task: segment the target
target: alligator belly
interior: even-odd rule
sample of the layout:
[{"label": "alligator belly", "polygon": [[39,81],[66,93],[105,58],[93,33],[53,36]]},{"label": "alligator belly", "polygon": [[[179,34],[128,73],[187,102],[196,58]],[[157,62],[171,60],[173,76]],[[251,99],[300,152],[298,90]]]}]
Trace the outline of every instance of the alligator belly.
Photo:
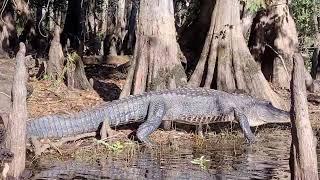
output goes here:
[{"label": "alligator belly", "polygon": [[168,120],[180,123],[193,125],[204,124],[209,124],[218,122],[222,122],[233,121],[234,118],[231,116],[223,116],[201,115],[182,115],[182,116],[174,118],[166,117],[165,120]]}]

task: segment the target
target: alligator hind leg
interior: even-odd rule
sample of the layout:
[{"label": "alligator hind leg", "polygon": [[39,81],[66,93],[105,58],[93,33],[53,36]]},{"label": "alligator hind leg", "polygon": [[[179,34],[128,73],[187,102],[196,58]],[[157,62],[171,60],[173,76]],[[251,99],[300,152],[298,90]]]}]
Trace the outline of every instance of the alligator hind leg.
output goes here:
[{"label": "alligator hind leg", "polygon": [[160,125],[165,114],[165,104],[163,101],[159,100],[155,101],[151,101],[149,105],[147,118],[145,122],[139,126],[139,127],[136,134],[138,139],[142,142],[148,145],[152,145],[153,143],[150,141],[148,136],[156,130]]},{"label": "alligator hind leg", "polygon": [[100,130],[100,135],[101,139],[106,139],[108,135],[108,137],[109,137],[113,135],[114,134],[114,130],[111,129],[109,124],[109,120],[108,119],[104,119],[106,120],[102,123],[102,126]]},{"label": "alligator hind leg", "polygon": [[234,110],[235,117],[238,121],[240,124],[240,126],[243,132],[245,137],[250,144],[253,144],[255,141],[255,137],[250,128],[250,126],[247,118],[244,114],[237,110]]}]

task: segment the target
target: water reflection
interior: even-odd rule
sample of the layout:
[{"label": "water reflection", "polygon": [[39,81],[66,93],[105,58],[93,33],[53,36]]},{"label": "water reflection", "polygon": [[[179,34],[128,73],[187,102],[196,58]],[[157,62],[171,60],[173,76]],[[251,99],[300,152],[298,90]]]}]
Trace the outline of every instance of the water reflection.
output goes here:
[{"label": "water reflection", "polygon": [[[192,145],[185,144],[185,148],[177,148],[168,147],[168,150],[152,150],[144,149],[136,153],[130,161],[126,161],[112,157],[103,160],[99,160],[95,163],[88,163],[72,161],[62,162],[56,162],[52,164],[41,165],[43,168],[37,172],[33,179],[220,179],[287,179],[290,177],[288,164],[290,140],[289,130],[277,130],[270,134],[266,134],[258,133],[257,143],[252,146],[239,142],[225,144],[221,143],[217,143],[215,139],[211,138],[205,143],[205,148]],[[191,161],[202,156],[210,160],[210,164],[207,169],[203,169],[199,166],[191,163]]]}]

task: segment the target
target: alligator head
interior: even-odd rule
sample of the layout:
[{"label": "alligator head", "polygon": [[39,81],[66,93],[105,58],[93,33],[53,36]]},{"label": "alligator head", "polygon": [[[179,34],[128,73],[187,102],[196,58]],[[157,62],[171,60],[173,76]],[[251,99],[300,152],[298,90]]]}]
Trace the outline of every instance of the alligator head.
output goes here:
[{"label": "alligator head", "polygon": [[247,111],[247,116],[250,126],[257,126],[269,123],[290,123],[290,113],[286,111],[277,108],[273,106],[270,102],[264,101],[260,101],[253,103],[253,104]]}]

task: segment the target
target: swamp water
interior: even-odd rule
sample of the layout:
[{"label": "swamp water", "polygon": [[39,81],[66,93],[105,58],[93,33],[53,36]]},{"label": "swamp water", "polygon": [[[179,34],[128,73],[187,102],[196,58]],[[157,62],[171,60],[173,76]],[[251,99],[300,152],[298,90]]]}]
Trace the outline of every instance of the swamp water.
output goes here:
[{"label": "swamp water", "polygon": [[[41,169],[35,170],[33,179],[214,179],[222,180],[227,179],[290,179],[289,166],[289,157],[291,138],[289,129],[276,129],[272,128],[256,132],[257,142],[251,146],[245,143],[240,133],[233,138],[216,137],[216,135],[211,135],[204,141],[182,138],[177,142],[178,138],[169,145],[163,145],[156,149],[140,148],[128,158],[124,158],[121,154],[98,159],[93,162],[85,162],[77,160],[63,160],[50,161],[41,165]],[[318,147],[318,158],[320,154],[320,150]]]}]

